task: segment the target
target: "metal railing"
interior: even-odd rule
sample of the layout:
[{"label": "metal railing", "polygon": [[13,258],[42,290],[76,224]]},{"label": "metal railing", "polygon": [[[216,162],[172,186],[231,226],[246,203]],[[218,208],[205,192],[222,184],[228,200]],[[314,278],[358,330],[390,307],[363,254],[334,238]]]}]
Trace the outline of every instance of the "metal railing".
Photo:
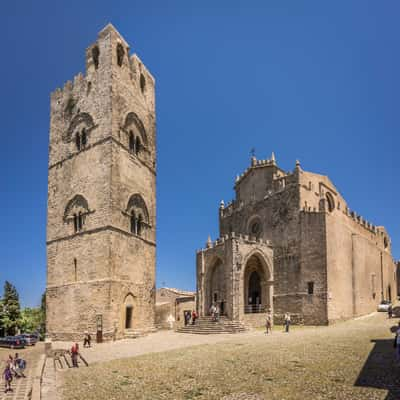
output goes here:
[{"label": "metal railing", "polygon": [[255,304],[253,305],[245,305],[244,308],[244,312],[247,313],[262,313],[266,312],[266,306],[261,304]]}]

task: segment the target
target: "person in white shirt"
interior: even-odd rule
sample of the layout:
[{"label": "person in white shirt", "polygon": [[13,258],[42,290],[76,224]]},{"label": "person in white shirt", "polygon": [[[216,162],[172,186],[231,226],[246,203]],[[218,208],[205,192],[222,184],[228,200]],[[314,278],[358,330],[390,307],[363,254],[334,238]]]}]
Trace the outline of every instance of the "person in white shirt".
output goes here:
[{"label": "person in white shirt", "polygon": [[167,316],[167,322],[169,325],[169,329],[173,330],[171,329],[173,329],[173,324],[174,326],[175,319],[172,314],[169,314],[168,318]]}]

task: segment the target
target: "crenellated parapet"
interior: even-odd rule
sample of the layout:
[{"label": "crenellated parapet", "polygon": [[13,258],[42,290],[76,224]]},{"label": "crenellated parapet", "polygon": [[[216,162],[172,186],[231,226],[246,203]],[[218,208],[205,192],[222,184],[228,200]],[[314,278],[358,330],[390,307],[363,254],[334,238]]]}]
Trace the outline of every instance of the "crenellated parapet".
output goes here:
[{"label": "crenellated parapet", "polygon": [[231,233],[224,235],[217,239],[213,241],[209,238],[206,243],[204,248],[196,250],[198,254],[203,251],[207,251],[209,249],[214,249],[225,244],[229,240],[234,240],[240,244],[260,244],[265,245],[272,248],[273,246],[271,240],[258,239],[249,235],[236,234],[235,232],[231,232]]}]

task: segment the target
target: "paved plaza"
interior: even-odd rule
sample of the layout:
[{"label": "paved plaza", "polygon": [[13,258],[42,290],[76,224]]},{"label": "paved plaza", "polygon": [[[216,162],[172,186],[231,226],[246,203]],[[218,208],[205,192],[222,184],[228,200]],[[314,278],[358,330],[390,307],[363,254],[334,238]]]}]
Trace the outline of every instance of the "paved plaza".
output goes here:
[{"label": "paved plaza", "polygon": [[27,362],[25,373],[26,378],[13,379],[12,386],[13,391],[6,394],[4,392],[4,382],[2,379],[1,383],[0,400],[26,400],[30,399],[34,375],[40,355],[43,354],[43,343],[39,343],[34,346],[19,350],[15,350],[0,348],[0,357],[3,365],[9,354],[14,355],[17,351]]},{"label": "paved plaza", "polygon": [[[95,345],[89,349],[82,349],[82,353],[90,364],[89,368],[70,369],[57,374],[60,394],[63,400],[141,399],[259,399],[294,400],[307,398],[312,399],[330,399],[395,400],[400,398],[400,365],[396,363],[393,345],[394,330],[399,319],[388,320],[385,313],[375,314],[327,327],[294,327],[288,335],[279,328],[267,337],[261,329],[234,335],[212,335],[206,336],[182,334],[169,331],[162,331],[142,338]],[[68,347],[70,343],[55,343],[55,347]]]}]

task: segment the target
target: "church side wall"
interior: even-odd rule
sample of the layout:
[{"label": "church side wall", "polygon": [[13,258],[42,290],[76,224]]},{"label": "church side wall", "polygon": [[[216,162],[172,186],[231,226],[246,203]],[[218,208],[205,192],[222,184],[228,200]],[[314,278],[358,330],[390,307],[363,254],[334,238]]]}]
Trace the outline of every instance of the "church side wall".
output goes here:
[{"label": "church side wall", "polygon": [[[305,324],[310,325],[316,325],[327,324],[328,320],[327,315],[327,273],[326,268],[327,264],[326,241],[326,235],[325,214],[316,212],[300,212],[300,259],[301,279],[298,285],[298,294],[301,298],[303,318]],[[313,293],[309,295],[309,285],[313,285]]]},{"label": "church side wall", "polygon": [[328,313],[330,321],[340,320],[370,313],[376,311],[377,306],[382,299],[382,284],[383,286],[383,298],[388,299],[390,284],[392,300],[394,300],[396,292],[395,267],[389,251],[382,246],[380,233],[375,233],[361,225],[349,216],[336,210],[335,214],[327,214],[327,239],[328,261],[328,296],[329,300]]}]

